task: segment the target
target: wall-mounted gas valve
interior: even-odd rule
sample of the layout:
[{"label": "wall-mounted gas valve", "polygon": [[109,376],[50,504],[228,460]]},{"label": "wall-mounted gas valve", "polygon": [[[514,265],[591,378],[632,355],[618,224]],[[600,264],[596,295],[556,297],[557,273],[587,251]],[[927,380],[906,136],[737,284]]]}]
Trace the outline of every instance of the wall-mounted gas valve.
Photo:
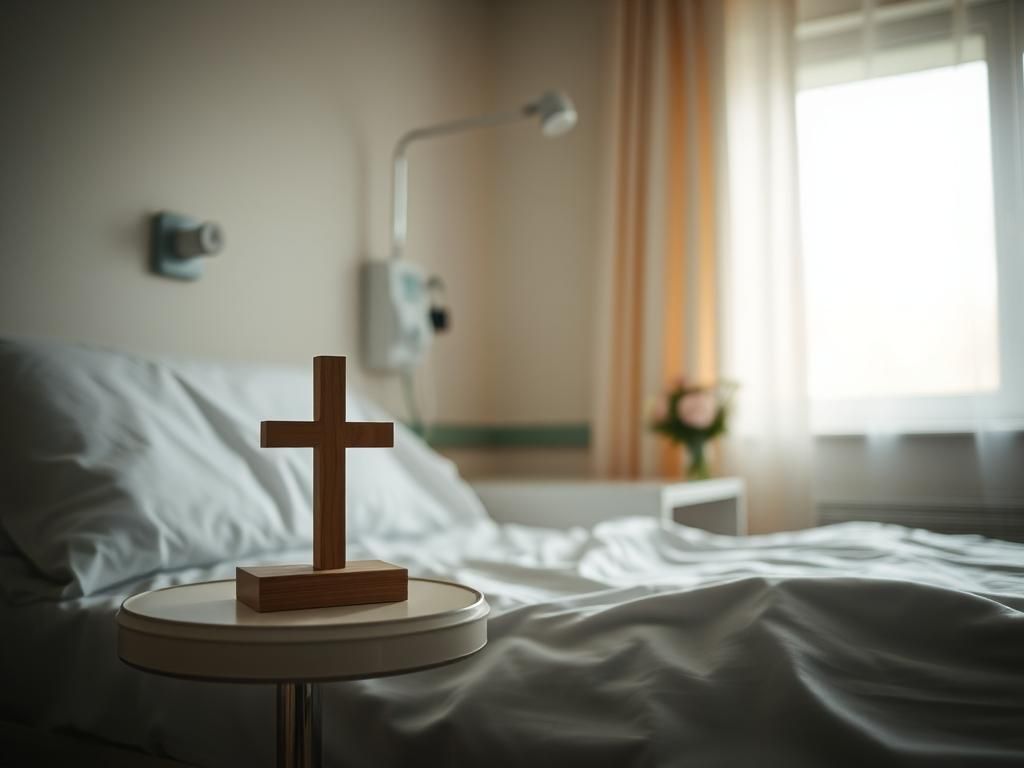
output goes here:
[{"label": "wall-mounted gas valve", "polygon": [[151,226],[150,264],[153,271],[160,275],[183,280],[196,280],[203,274],[203,258],[220,252],[224,244],[223,232],[218,224],[168,212],[162,212],[153,216]]}]

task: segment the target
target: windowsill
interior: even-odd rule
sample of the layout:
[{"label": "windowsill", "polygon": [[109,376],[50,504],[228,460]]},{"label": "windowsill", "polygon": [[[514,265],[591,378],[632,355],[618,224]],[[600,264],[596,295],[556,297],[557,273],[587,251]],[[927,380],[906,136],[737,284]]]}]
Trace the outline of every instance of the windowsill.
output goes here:
[{"label": "windowsill", "polygon": [[1010,425],[972,429],[960,427],[874,431],[860,430],[812,431],[812,438],[816,440],[823,439],[827,440],[860,439],[880,438],[884,439],[946,437],[964,438],[978,435],[995,433],[1002,434],[1017,434],[1024,433],[1024,423],[1016,423]]},{"label": "windowsill", "polygon": [[903,436],[943,436],[1015,433],[1024,431],[1024,400],[1005,390],[995,396],[928,398],[854,399],[843,401],[812,401],[810,408],[810,431],[815,437],[838,436],[842,437],[859,436],[896,437]]}]

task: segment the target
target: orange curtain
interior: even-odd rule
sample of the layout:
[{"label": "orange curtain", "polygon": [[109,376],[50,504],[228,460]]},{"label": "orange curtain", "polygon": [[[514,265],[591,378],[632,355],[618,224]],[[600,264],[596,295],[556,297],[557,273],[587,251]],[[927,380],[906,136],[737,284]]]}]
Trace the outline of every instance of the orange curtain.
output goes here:
[{"label": "orange curtain", "polygon": [[605,359],[606,386],[602,418],[596,419],[599,473],[616,477],[679,476],[682,458],[677,447],[648,436],[645,402],[680,376],[708,384],[718,378],[718,215],[716,170],[721,150],[716,87],[718,80],[719,4],[714,0],[625,0],[619,7],[616,168],[612,268],[607,288],[611,318],[610,350]]},{"label": "orange curtain", "polygon": [[713,456],[713,472],[734,474],[745,480],[751,531],[759,532],[804,527],[813,520],[810,492],[810,458],[802,313],[802,283],[796,179],[794,1],[788,0],[620,0],[618,6],[614,111],[614,173],[609,174],[609,214],[601,298],[593,447],[596,474],[607,477],[681,477],[681,451],[650,433],[648,403],[680,374],[700,384],[725,378],[740,383],[727,437],[717,441],[723,459]]}]

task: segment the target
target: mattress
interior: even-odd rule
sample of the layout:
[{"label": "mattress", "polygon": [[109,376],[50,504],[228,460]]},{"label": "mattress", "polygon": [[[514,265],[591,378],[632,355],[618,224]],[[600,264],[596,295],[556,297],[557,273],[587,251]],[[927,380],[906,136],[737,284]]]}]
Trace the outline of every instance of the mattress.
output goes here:
[{"label": "mattress", "polygon": [[[1024,765],[1024,546],[971,536],[948,536],[881,524],[853,523],[769,536],[731,538],[677,526],[666,529],[645,518],[623,518],[586,531],[497,526],[447,532],[405,543],[369,538],[352,548],[352,557],[377,557],[408,565],[412,575],[459,580],[483,591],[492,606],[488,646],[474,657],[446,667],[390,678],[323,685],[324,764],[328,766],[547,765],[629,766]],[[31,725],[74,731],[201,766],[271,766],[274,758],[274,700],[272,686],[207,683],[160,677],[127,667],[116,656],[115,612],[124,595],[166,585],[232,576],[234,562],[159,573],[88,597],[0,606],[5,716]],[[16,581],[27,565],[17,556],[0,556],[0,579]],[[304,552],[283,552],[263,558],[266,562],[303,560]]]}]

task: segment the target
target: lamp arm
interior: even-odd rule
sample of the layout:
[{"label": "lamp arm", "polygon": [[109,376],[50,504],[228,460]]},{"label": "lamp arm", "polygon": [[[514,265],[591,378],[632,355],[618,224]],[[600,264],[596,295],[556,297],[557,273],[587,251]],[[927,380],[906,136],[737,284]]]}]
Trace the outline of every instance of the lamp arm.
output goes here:
[{"label": "lamp arm", "polygon": [[513,122],[530,117],[536,113],[536,107],[532,104],[516,111],[456,120],[412,130],[402,135],[396,144],[393,156],[392,224],[392,258],[401,258],[406,243],[408,200],[408,161],[406,153],[409,144],[418,140],[452,134],[474,129],[495,126]]}]

